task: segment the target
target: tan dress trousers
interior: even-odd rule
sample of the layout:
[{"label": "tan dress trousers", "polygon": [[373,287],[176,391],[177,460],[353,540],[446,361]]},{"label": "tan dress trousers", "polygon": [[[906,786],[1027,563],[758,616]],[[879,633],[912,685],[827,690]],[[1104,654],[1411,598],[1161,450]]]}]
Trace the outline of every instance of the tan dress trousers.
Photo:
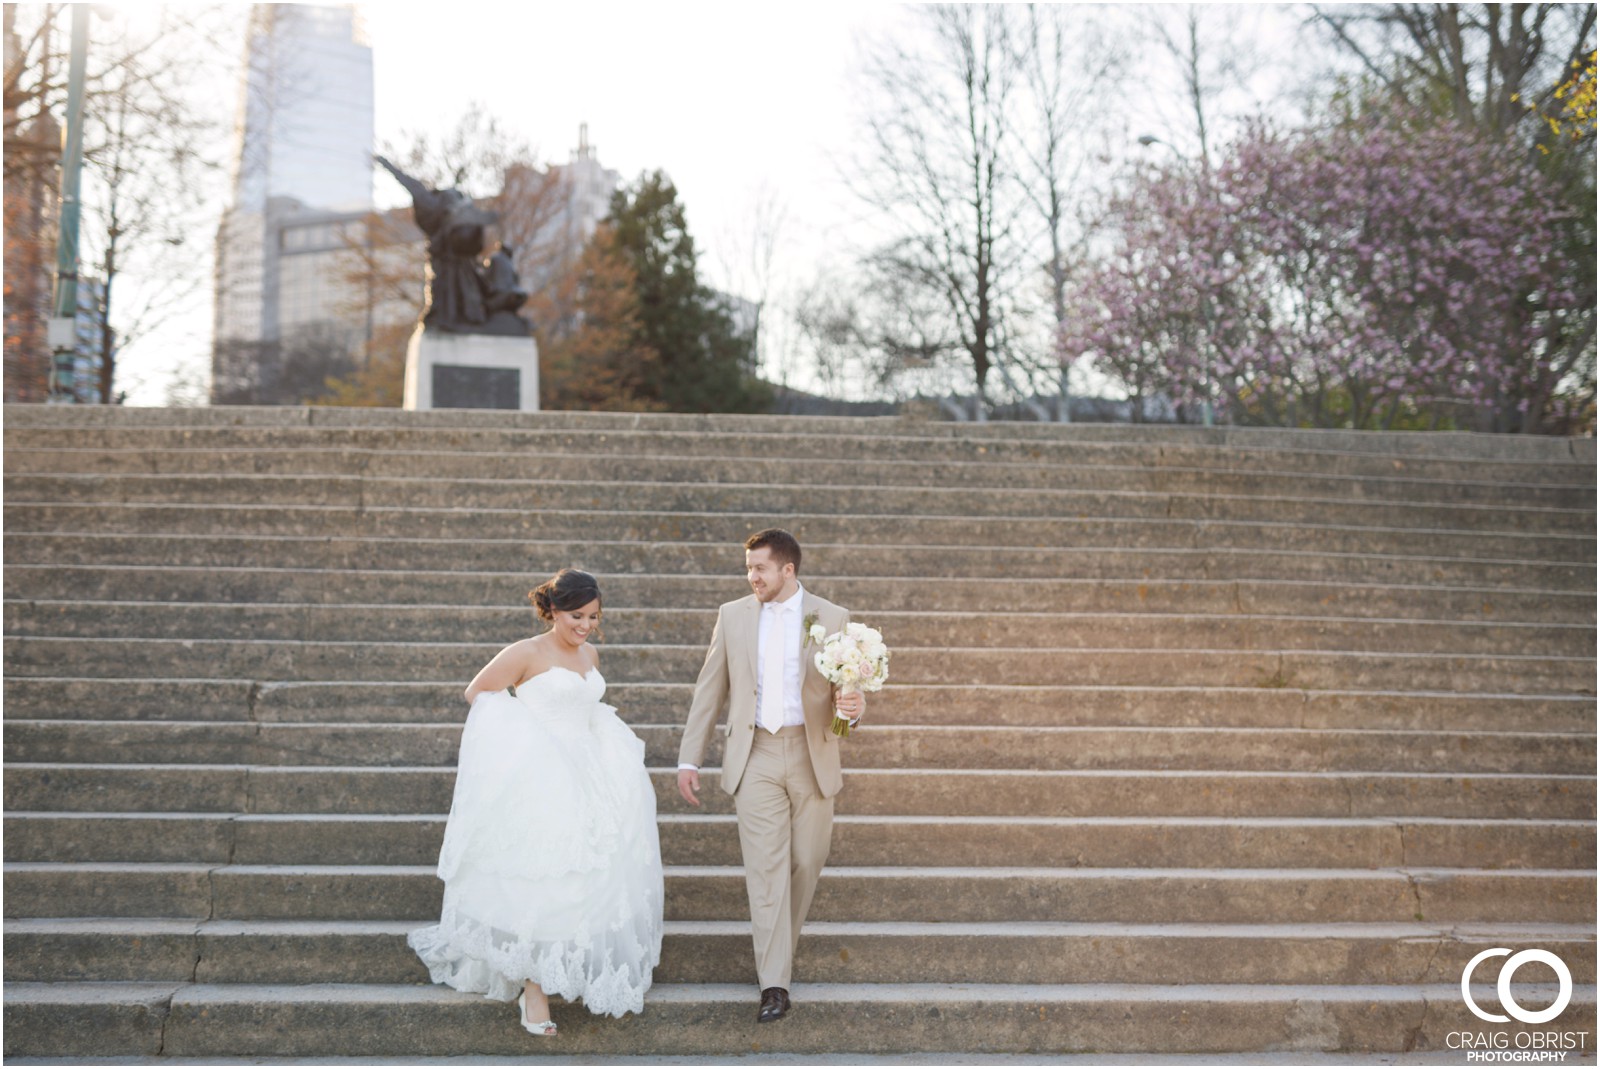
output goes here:
[{"label": "tan dress trousers", "polygon": [[793,959],[801,930],[830,847],[834,800],[822,796],[813,770],[803,726],[785,727],[775,734],[757,726],[751,751],[735,800],[749,899],[757,971],[760,988],[789,988]]}]

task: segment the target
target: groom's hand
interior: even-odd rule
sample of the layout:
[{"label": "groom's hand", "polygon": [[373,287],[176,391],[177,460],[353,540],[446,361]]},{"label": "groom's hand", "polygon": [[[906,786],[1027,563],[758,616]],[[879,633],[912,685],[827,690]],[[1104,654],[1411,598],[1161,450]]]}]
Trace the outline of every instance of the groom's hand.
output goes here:
[{"label": "groom's hand", "polygon": [[697,807],[701,805],[695,793],[700,787],[698,771],[691,769],[680,769],[678,773],[678,787],[680,794],[688,803]]}]

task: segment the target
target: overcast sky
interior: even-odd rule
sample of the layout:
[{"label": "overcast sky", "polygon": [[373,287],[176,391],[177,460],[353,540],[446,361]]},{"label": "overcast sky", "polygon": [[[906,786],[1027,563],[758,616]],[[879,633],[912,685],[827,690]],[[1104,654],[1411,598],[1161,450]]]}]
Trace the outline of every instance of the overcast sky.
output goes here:
[{"label": "overcast sky", "polygon": [[[855,41],[865,34],[889,31],[906,16],[903,7],[887,4],[542,4],[461,6],[463,17],[440,24],[417,16],[415,5],[381,3],[364,8],[374,51],[378,141],[403,142],[405,131],[449,129],[473,101],[481,102],[510,129],[526,138],[543,162],[566,162],[585,121],[601,162],[629,180],[658,167],[673,177],[712,275],[763,196],[781,202],[787,217],[782,254],[789,260],[813,261],[829,230],[858,211],[839,182],[837,159],[849,140],[854,118],[849,88]],[[396,184],[381,175],[376,188],[381,204],[406,203]],[[435,61],[445,73],[445,92],[418,76]],[[483,36],[488,26],[506,43],[503,59]]]},{"label": "overcast sky", "polygon": [[[710,282],[726,283],[721,267],[747,237],[757,202],[764,197],[784,209],[778,272],[799,281],[849,244],[862,210],[842,184],[839,164],[859,130],[858,46],[866,37],[904,34],[912,15],[896,4],[479,3],[430,1],[364,4],[362,9],[374,54],[378,143],[404,144],[411,132],[443,133],[474,105],[482,105],[549,162],[565,162],[585,121],[601,162],[630,180],[646,169],[664,168],[679,188]],[[132,403],[161,404],[174,368],[186,364],[192,374],[209,366],[210,297],[207,292],[187,317],[125,352],[122,376]],[[1142,49],[1143,83],[1119,118],[1129,140],[1147,130],[1181,141],[1171,119],[1176,80]],[[1242,33],[1268,42],[1289,40],[1299,15],[1283,7],[1215,9],[1213,19],[1242,22]],[[385,176],[378,176],[373,188],[379,205],[401,205],[405,195]],[[219,57],[231,114],[241,57]],[[1133,24],[1130,5],[1118,9]]]}]

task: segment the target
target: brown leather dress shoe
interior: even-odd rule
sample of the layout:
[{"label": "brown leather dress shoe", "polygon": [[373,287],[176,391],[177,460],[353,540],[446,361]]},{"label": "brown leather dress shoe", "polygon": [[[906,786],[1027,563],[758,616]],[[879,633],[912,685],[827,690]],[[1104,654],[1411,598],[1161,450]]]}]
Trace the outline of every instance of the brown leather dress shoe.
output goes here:
[{"label": "brown leather dress shoe", "polygon": [[787,1013],[791,1005],[787,990],[779,987],[764,988],[761,994],[761,1002],[758,1014],[758,1023],[768,1023],[779,1020]]}]

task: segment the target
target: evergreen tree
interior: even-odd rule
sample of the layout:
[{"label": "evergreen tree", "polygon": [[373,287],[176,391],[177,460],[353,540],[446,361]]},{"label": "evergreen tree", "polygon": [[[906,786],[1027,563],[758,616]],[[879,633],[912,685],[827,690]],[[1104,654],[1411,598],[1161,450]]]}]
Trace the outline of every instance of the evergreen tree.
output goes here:
[{"label": "evergreen tree", "polygon": [[645,174],[633,188],[616,191],[608,216],[611,250],[626,262],[635,280],[637,311],[634,340],[636,348],[655,357],[643,367],[647,377],[640,390],[666,410],[700,412],[751,412],[771,409],[771,387],[756,377],[755,339],[738,331],[722,299],[699,282],[696,251],[676,189],[661,171]]}]

